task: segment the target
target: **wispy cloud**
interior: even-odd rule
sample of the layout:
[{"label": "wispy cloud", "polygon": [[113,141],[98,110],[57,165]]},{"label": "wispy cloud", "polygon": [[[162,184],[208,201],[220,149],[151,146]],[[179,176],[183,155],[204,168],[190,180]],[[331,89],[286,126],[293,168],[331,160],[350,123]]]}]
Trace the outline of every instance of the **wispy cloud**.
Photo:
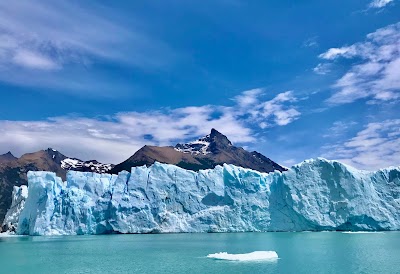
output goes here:
[{"label": "wispy cloud", "polygon": [[301,114],[293,105],[297,100],[292,91],[287,91],[279,94],[270,100],[265,101],[261,99],[264,92],[262,89],[254,89],[244,92],[235,98],[240,108],[242,108],[242,115],[249,115],[249,119],[254,123],[255,122],[263,129],[277,125],[282,126],[289,124],[298,119]]},{"label": "wispy cloud", "polygon": [[244,144],[254,142],[253,128],[255,119],[263,127],[263,122],[270,127],[287,125],[297,119],[300,114],[293,107],[285,108],[286,103],[293,104],[296,100],[292,92],[279,93],[273,100],[261,101],[262,88],[250,91],[245,91],[234,99],[236,104],[232,106],[218,106],[214,105],[194,106],[182,108],[143,112],[130,112],[118,113],[112,116],[95,118],[75,117],[56,117],[41,121],[0,121],[0,150],[6,151],[10,150],[17,154],[38,150],[49,146],[60,150],[68,155],[85,159],[95,158],[101,161],[117,163],[125,159],[131,155],[144,144],[169,145],[179,142],[193,139],[208,134],[211,128],[216,128],[229,137],[235,143]]},{"label": "wispy cloud", "polygon": [[20,50],[12,57],[12,61],[16,64],[25,67],[38,69],[49,70],[58,69],[59,65],[52,60],[52,59],[37,53],[30,51],[24,50]]},{"label": "wispy cloud", "polygon": [[339,104],[350,103],[360,99],[366,98],[370,99],[374,102],[386,102],[400,98],[399,89],[400,91],[400,22],[377,30],[378,31],[368,34],[365,41],[348,46],[337,48],[332,48],[319,56],[320,58],[331,61],[338,61],[342,58],[353,60],[353,64],[349,69],[334,85],[335,93],[326,101],[331,104]]},{"label": "wispy cloud", "polygon": [[318,64],[314,69],[313,67],[313,71],[317,74],[321,75],[325,75],[329,73],[331,70],[331,64],[325,63],[322,63]]},{"label": "wispy cloud", "polygon": [[328,134],[321,135],[325,138],[337,138],[344,135],[346,133],[353,127],[358,124],[357,122],[353,121],[336,121],[336,123],[335,121],[330,129],[329,127]]},{"label": "wispy cloud", "polygon": [[309,38],[304,41],[303,43],[303,47],[315,48],[319,47],[318,38],[319,37],[315,36],[310,38]]},{"label": "wispy cloud", "polygon": [[240,108],[244,109],[248,109],[249,107],[253,107],[259,104],[260,99],[259,98],[264,92],[265,91],[261,88],[256,88],[258,89],[253,89],[242,92],[242,93],[234,98]]},{"label": "wispy cloud", "polygon": [[393,2],[395,0],[373,0],[373,1],[369,3],[368,7],[371,8],[382,8]]},{"label": "wispy cloud", "polygon": [[[49,87],[53,87],[52,82],[64,82],[67,90],[69,80],[76,80],[85,86],[85,79],[93,78],[93,67],[96,62],[103,62],[147,69],[158,69],[170,63],[174,56],[173,51],[165,44],[157,39],[146,34],[143,29],[131,24],[129,28],[124,27],[117,16],[113,15],[112,10],[89,4],[79,4],[73,1],[47,1],[33,2],[24,0],[18,1],[0,1],[0,70],[0,81],[9,82],[16,84]],[[72,69],[80,72],[75,75],[71,75]],[[86,87],[93,83],[88,79]],[[37,81],[30,81],[33,77]],[[77,87],[72,85],[71,90]],[[97,81],[102,81],[100,76]]]},{"label": "wispy cloud", "polygon": [[324,157],[336,159],[344,162],[350,165],[360,168],[370,170],[396,165],[400,165],[400,119],[394,119],[378,122],[368,123],[363,130],[357,133],[356,136],[343,143],[339,143],[325,147],[325,152]]}]

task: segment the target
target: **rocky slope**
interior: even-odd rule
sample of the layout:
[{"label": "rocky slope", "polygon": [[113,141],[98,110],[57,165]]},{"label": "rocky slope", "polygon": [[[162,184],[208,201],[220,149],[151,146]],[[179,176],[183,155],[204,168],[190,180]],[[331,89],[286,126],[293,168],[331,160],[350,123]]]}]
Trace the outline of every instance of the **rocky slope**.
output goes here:
[{"label": "rocky slope", "polygon": [[[20,234],[35,235],[129,233],[200,232],[275,231],[368,230],[400,230],[400,167],[384,169],[374,172],[360,171],[339,162],[322,159],[307,160],[283,172],[263,173],[226,164],[212,169],[194,172],[171,165],[156,163],[149,167],[133,167],[130,173],[124,171],[117,175],[75,172],[68,172],[66,184],[52,172],[29,172],[29,192],[23,209],[16,207],[16,214],[9,212],[7,216],[19,215],[16,232]],[[16,189],[14,201],[19,201],[21,196]]]},{"label": "rocky slope", "polygon": [[162,163],[172,164],[187,169],[197,171],[201,169],[208,169],[226,163],[263,172],[284,171],[286,169],[263,155],[255,151],[249,152],[240,147],[236,147],[229,141],[227,137],[216,130],[212,129],[210,134],[193,142],[185,144],[178,144],[174,147],[170,146],[165,147],[149,146],[145,146],[139,150],[127,160],[115,166],[110,172],[116,174],[123,170],[130,171],[132,167],[144,165],[149,166],[156,161]]},{"label": "rocky slope", "polygon": [[4,154],[0,155],[0,164],[2,163],[6,163],[10,161],[16,160],[18,158],[16,157],[9,151],[10,152],[8,152]]}]

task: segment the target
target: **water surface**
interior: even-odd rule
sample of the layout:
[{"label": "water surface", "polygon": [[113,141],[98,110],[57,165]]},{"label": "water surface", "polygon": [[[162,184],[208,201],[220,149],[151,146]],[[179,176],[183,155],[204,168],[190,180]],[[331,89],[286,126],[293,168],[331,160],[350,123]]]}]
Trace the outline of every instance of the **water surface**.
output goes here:
[{"label": "water surface", "polygon": [[[172,234],[126,235],[70,236],[38,237],[0,237],[0,265],[1,273],[386,273],[400,273],[400,232],[353,234],[334,232],[310,232],[308,233],[239,233],[217,234]],[[276,251],[280,259],[273,261],[251,262],[241,262],[217,260],[205,257],[209,254],[220,252],[237,253],[248,253],[254,251]]]}]

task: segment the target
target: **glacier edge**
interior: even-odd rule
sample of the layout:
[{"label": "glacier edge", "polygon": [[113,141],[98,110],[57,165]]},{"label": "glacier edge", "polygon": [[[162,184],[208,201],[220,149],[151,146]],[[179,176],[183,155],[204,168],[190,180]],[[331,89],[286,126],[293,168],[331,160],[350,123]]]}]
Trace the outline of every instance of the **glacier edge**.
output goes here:
[{"label": "glacier edge", "polygon": [[156,163],[149,167],[135,167],[129,172],[124,171],[116,175],[69,171],[65,183],[52,172],[28,172],[28,197],[17,213],[11,208],[8,215],[13,216],[12,222],[17,234],[30,235],[60,235],[126,233],[216,232],[268,231],[341,230],[367,231],[378,230],[400,230],[400,167],[384,169],[375,172],[359,171],[338,162],[317,158],[294,166],[284,173],[276,172],[267,174],[226,164],[212,169],[195,172],[183,169],[172,165]]}]

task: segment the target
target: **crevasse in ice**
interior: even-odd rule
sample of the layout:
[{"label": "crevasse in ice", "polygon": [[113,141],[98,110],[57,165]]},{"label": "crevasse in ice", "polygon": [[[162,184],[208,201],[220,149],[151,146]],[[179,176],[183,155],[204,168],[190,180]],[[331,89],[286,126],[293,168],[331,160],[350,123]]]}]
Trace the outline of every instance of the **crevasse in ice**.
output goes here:
[{"label": "crevasse in ice", "polygon": [[314,160],[307,160],[282,173],[278,172],[267,174],[231,165],[218,166],[213,169],[196,172],[186,170],[172,165],[156,163],[149,167],[133,167],[131,173],[123,171],[117,175],[77,172],[69,171],[66,183],[50,172],[28,172],[29,194],[24,207],[19,216],[16,234],[43,235],[64,235],[87,234],[122,233],[213,232],[333,230],[400,230],[400,168],[388,168],[374,172],[360,171],[338,162],[319,158]]}]

